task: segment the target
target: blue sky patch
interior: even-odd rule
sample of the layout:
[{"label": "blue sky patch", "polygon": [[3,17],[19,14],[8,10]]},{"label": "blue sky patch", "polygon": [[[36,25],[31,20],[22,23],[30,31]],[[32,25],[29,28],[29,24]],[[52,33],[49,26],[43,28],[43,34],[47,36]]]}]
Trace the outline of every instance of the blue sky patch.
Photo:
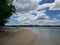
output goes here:
[{"label": "blue sky patch", "polygon": [[53,0],[43,0],[38,4],[42,5],[40,4],[49,3],[53,3],[55,1]]}]

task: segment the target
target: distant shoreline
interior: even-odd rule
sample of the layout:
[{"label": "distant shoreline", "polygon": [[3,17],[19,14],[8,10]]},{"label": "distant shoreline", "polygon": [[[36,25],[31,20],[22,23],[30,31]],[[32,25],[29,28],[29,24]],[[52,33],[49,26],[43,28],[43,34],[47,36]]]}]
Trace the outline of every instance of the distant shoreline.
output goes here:
[{"label": "distant shoreline", "polygon": [[7,25],[5,26],[1,26],[4,27],[60,27],[60,25]]}]

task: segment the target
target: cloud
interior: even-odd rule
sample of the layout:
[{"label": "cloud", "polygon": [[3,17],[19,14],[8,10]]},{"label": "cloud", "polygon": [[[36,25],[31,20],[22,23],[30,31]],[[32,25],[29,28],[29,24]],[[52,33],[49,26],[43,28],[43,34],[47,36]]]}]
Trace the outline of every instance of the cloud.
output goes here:
[{"label": "cloud", "polygon": [[54,17],[56,18],[60,17],[60,14],[58,14]]},{"label": "cloud", "polygon": [[51,6],[53,4],[51,3],[45,3],[41,5],[39,5],[38,9],[43,9]]},{"label": "cloud", "polygon": [[58,19],[54,18],[52,19],[54,20],[47,20],[43,23],[54,23],[60,21]]},{"label": "cloud", "polygon": [[[17,13],[13,15],[9,20],[10,21],[8,22],[13,21],[14,24],[14,21],[12,20],[17,20],[19,25],[27,23],[25,24],[31,24],[29,22],[33,20],[35,20],[35,16],[30,14],[31,13],[27,13],[21,14],[22,13]],[[12,23],[9,25],[14,25]],[[8,24],[8,23],[7,22],[7,24]]]},{"label": "cloud", "polygon": [[49,10],[60,10],[60,0],[56,0],[52,3],[45,3],[41,5],[38,6],[38,9],[43,9],[49,7]]},{"label": "cloud", "polygon": [[60,14],[57,14],[59,15],[55,15],[58,17],[60,17]]},{"label": "cloud", "polygon": [[[45,10],[42,10],[42,11],[30,12],[30,13],[24,13],[24,14],[22,14],[18,12],[19,13],[13,14],[13,16],[9,20],[12,21],[12,20],[18,20],[18,23],[19,25],[25,25],[26,24],[26,25],[30,25],[31,24],[31,25],[34,25],[38,23],[36,22],[37,20],[47,20],[49,17],[44,13],[45,12]],[[36,13],[37,15],[35,16],[31,14],[31,13]],[[12,23],[9,24],[12,25]],[[14,21],[13,22],[14,22]],[[15,24],[15,23],[14,24]]]},{"label": "cloud", "polygon": [[[58,22],[59,20],[57,20],[55,17],[53,20],[50,19],[50,17],[45,14],[45,12],[46,10],[42,10],[42,11],[36,11],[35,13],[38,15],[34,16],[34,15],[32,15],[31,13],[24,13],[25,14],[17,13],[13,15],[12,17],[10,18],[10,22],[5,25],[51,25],[52,23],[55,23]],[[17,19],[15,19],[16,17]],[[18,20],[18,21],[17,21]],[[17,21],[17,22],[16,21]]]},{"label": "cloud", "polygon": [[52,21],[51,19],[45,20],[37,20],[37,25],[56,25],[58,21],[59,23],[60,21],[60,20],[59,20],[55,18],[54,17]]},{"label": "cloud", "polygon": [[14,0],[12,4],[15,6],[17,12],[24,13],[34,10],[38,7],[38,3],[42,0]]},{"label": "cloud", "polygon": [[[38,11],[32,12],[21,14],[20,13],[18,14],[19,16],[20,25],[30,25],[31,24],[32,25],[36,25],[38,21],[36,20],[48,20],[49,18],[50,17],[45,14],[46,10],[41,10],[43,11]],[[30,13],[34,13],[38,15],[35,16]]]},{"label": "cloud", "polygon": [[[16,10],[16,14],[12,14],[14,15],[10,18],[8,23],[6,24],[9,25],[31,25],[29,24],[34,25],[47,25],[48,24],[49,25],[54,23],[59,22],[59,20],[55,18],[54,18],[51,20],[49,16],[45,13],[46,11],[47,10],[42,10],[43,9],[49,7],[49,10],[54,10],[52,9],[56,10],[54,9],[56,8],[60,5],[55,2],[57,1],[59,0],[57,0],[53,3],[45,3],[41,5],[37,4],[42,0],[16,0],[18,1],[14,0],[12,4],[15,6]],[[39,9],[40,11],[38,11]],[[54,6],[55,6],[56,7],[54,7]],[[36,15],[35,16],[35,14],[36,14]],[[16,23],[16,21],[17,21],[17,22]],[[40,10],[40,9],[41,9],[41,10]]]},{"label": "cloud", "polygon": [[[27,15],[25,17],[26,18],[25,21],[21,21],[21,24],[24,24],[25,25],[26,24],[26,25],[30,25],[31,24],[31,25],[37,25],[38,23],[37,22],[38,22],[38,20],[48,20],[49,19],[49,16],[46,15],[45,13],[46,10],[42,10],[42,11],[36,11],[35,13],[37,14],[36,16],[32,15],[31,13],[30,14],[27,14],[31,16],[28,16]],[[26,17],[28,17],[27,19]],[[29,18],[30,17],[30,18]]]},{"label": "cloud", "polygon": [[47,20],[51,17],[48,16],[43,12],[38,12],[36,18],[38,20]]},{"label": "cloud", "polygon": [[60,0],[55,0],[54,4],[53,2],[50,8],[50,10],[60,10]]}]

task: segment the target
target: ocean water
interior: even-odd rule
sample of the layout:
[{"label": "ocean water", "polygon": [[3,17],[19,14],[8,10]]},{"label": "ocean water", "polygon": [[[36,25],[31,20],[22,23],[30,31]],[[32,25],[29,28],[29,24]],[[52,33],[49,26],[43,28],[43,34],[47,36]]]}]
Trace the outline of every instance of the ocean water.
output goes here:
[{"label": "ocean water", "polygon": [[22,27],[22,28],[31,30],[33,32],[37,35],[37,41],[36,39],[37,45],[60,45],[60,27]]}]

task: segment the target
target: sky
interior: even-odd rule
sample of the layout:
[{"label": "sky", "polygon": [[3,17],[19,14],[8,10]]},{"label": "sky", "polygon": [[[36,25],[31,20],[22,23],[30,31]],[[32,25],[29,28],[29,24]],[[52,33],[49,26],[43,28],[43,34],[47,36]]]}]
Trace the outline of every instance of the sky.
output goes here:
[{"label": "sky", "polygon": [[12,5],[14,5],[16,9],[16,13],[15,14],[13,13],[11,17],[9,17],[11,18],[7,20],[9,21],[5,24],[8,25],[60,25],[60,0],[13,0],[12,3]]}]

